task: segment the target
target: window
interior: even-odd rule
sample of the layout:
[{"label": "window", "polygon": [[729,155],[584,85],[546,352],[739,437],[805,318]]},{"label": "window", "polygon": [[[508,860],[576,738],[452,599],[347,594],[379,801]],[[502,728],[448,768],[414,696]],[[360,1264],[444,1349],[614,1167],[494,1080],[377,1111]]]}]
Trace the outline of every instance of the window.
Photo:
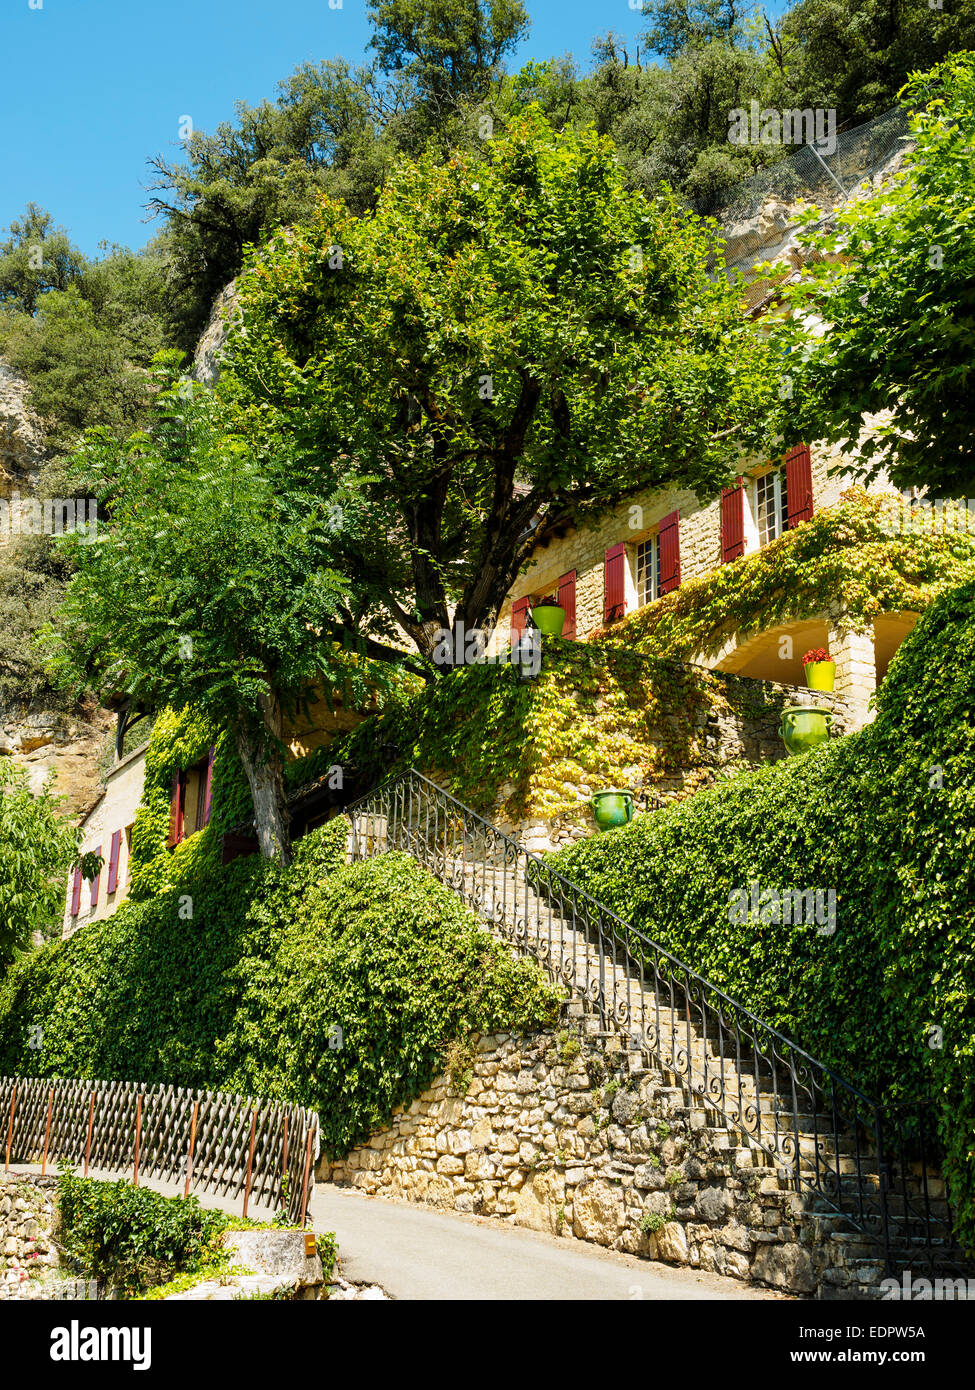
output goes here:
[{"label": "window", "polygon": [[788,526],[788,506],[786,469],[780,468],[761,475],[755,482],[755,513],[758,532],[759,545],[763,546],[782,535]]},{"label": "window", "polygon": [[660,594],[661,577],[659,535],[653,535],[635,546],[635,578],[637,606],[641,607],[655,600]]}]

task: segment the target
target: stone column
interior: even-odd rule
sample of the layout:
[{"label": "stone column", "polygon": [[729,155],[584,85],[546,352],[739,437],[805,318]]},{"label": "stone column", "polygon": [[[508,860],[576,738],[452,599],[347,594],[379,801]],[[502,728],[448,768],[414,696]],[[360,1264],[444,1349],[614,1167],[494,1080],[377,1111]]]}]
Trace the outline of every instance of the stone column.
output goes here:
[{"label": "stone column", "polygon": [[829,652],[836,665],[835,694],[847,702],[850,709],[851,723],[847,732],[853,732],[873,720],[874,711],[869,708],[869,702],[876,689],[876,670],[873,632],[841,632],[831,621],[829,625]]}]

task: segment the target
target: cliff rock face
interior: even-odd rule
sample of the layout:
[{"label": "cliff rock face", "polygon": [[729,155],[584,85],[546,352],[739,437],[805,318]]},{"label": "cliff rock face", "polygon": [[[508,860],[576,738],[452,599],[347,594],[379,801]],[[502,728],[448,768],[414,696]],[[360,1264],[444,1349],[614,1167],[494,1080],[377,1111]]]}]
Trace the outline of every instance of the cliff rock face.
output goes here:
[{"label": "cliff rock face", "polygon": [[64,720],[45,712],[18,713],[9,718],[0,714],[0,757],[8,756],[27,772],[32,790],[39,792],[49,774],[55,773],[54,792],[66,798],[64,811],[73,822],[91,809],[101,792],[102,766],[110,755],[110,740],[114,737],[115,717],[110,712],[99,710],[89,719]]},{"label": "cliff rock face", "polygon": [[29,406],[27,383],[0,359],[0,497],[9,497],[12,491],[30,487],[35,480],[42,459],[44,447],[44,435],[39,420]]},{"label": "cliff rock face", "polygon": [[[66,797],[65,810],[73,820],[87,811],[98,797],[101,779],[100,764],[114,725],[114,716],[102,710],[89,717],[66,718],[41,708],[0,708],[0,757],[9,757],[28,772],[31,786],[39,791],[50,771],[55,773],[55,791]],[[45,447],[45,435],[40,421],[30,406],[28,384],[0,359],[0,499],[8,499],[16,491],[26,498],[35,493]],[[9,540],[5,528],[0,531],[0,556]]]},{"label": "cliff rock face", "polygon": [[236,309],[236,278],[226,286],[215,299],[208,324],[197,345],[194,355],[192,373],[193,379],[206,386],[212,386],[219,376],[221,351],[228,335],[230,325]]}]

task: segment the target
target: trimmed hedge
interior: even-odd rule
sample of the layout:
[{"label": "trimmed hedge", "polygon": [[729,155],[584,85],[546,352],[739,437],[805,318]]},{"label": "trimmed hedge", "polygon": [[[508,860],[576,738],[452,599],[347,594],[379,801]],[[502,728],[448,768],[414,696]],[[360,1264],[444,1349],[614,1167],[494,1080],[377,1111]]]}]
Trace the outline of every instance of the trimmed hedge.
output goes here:
[{"label": "trimmed hedge", "polygon": [[[975,582],[936,599],[901,646],[878,693],[876,721],[858,734],[701,791],[693,799],[637,819],[630,826],[580,842],[551,857],[560,871],[854,1083],[882,1099],[905,1099],[931,1092],[939,1099],[947,1176],[960,1213],[962,1238],[975,1248],[975,939]],[[764,888],[837,890],[836,934],[819,934],[816,925],[735,924],[730,895],[754,881]]]},{"label": "trimmed hedge", "polygon": [[[112,916],[18,961],[0,988],[0,1073],[133,1079],[249,1092],[311,1106],[321,1114],[324,1148],[339,1156],[388,1122],[395,1107],[408,1103],[434,1078],[449,1044],[476,1031],[528,1029],[555,1021],[560,999],[534,963],[516,959],[486,933],[469,910],[406,855],[390,855],[355,865],[343,864],[348,823],[342,817],[298,842],[290,869],[253,857],[215,868],[147,902],[123,904]],[[43,1048],[30,1051],[27,1031],[36,1023],[43,1029]]]}]

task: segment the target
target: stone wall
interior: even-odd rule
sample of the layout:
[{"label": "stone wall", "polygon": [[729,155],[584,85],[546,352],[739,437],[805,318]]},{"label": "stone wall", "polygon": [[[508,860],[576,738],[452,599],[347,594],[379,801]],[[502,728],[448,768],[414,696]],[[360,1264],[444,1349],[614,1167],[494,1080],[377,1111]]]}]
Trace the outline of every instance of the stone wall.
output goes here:
[{"label": "stone wall", "polygon": [[568,1235],[632,1255],[761,1283],[793,1294],[826,1298],[870,1295],[883,1271],[871,1241],[838,1231],[842,1219],[816,1215],[757,1150],[699,1110],[688,1109],[683,1091],[668,1084],[646,1054],[621,1051],[618,1039],[574,1029],[523,1036],[501,1034],[480,1039],[475,1052],[394,1117],[392,1126],[337,1163],[322,1162],[319,1178],[369,1193],[480,1215],[558,1235]]},{"label": "stone wall", "polygon": [[[858,726],[851,705],[841,695],[721,673],[707,673],[702,689],[703,698],[693,713],[690,741],[685,754],[676,758],[672,744],[668,750],[668,770],[648,777],[640,767],[625,768],[621,785],[659,800],[662,804],[684,799],[724,775],[758,767],[788,756],[779,732],[782,709],[787,705],[814,704],[830,708],[834,714],[832,734],[848,733]],[[592,834],[596,828],[589,800],[602,786],[580,782],[574,785],[563,783],[562,790],[574,803],[574,808],[551,819],[538,816],[514,821],[501,810],[514,788],[513,784],[503,785],[497,806],[487,817],[535,854],[555,849]],[[662,726],[657,732],[661,749],[667,732]]]},{"label": "stone wall", "polygon": [[[106,776],[104,794],[81,823],[81,853],[99,851],[104,861],[97,883],[97,900],[92,902],[92,883],[83,882],[78,914],[70,915],[72,874],[68,877],[63,928],[65,938],[87,923],[110,916],[126,897],[129,879],[130,835],[143,794],[147,743],[126,756],[113,766]],[[112,835],[119,830],[123,832],[120,840],[117,882],[115,891],[108,893],[108,875]]]},{"label": "stone wall", "polygon": [[54,1239],[57,1222],[55,1198],[56,1178],[48,1176],[17,1176],[0,1174],[0,1300],[50,1298],[50,1294],[43,1281],[60,1263]]}]

